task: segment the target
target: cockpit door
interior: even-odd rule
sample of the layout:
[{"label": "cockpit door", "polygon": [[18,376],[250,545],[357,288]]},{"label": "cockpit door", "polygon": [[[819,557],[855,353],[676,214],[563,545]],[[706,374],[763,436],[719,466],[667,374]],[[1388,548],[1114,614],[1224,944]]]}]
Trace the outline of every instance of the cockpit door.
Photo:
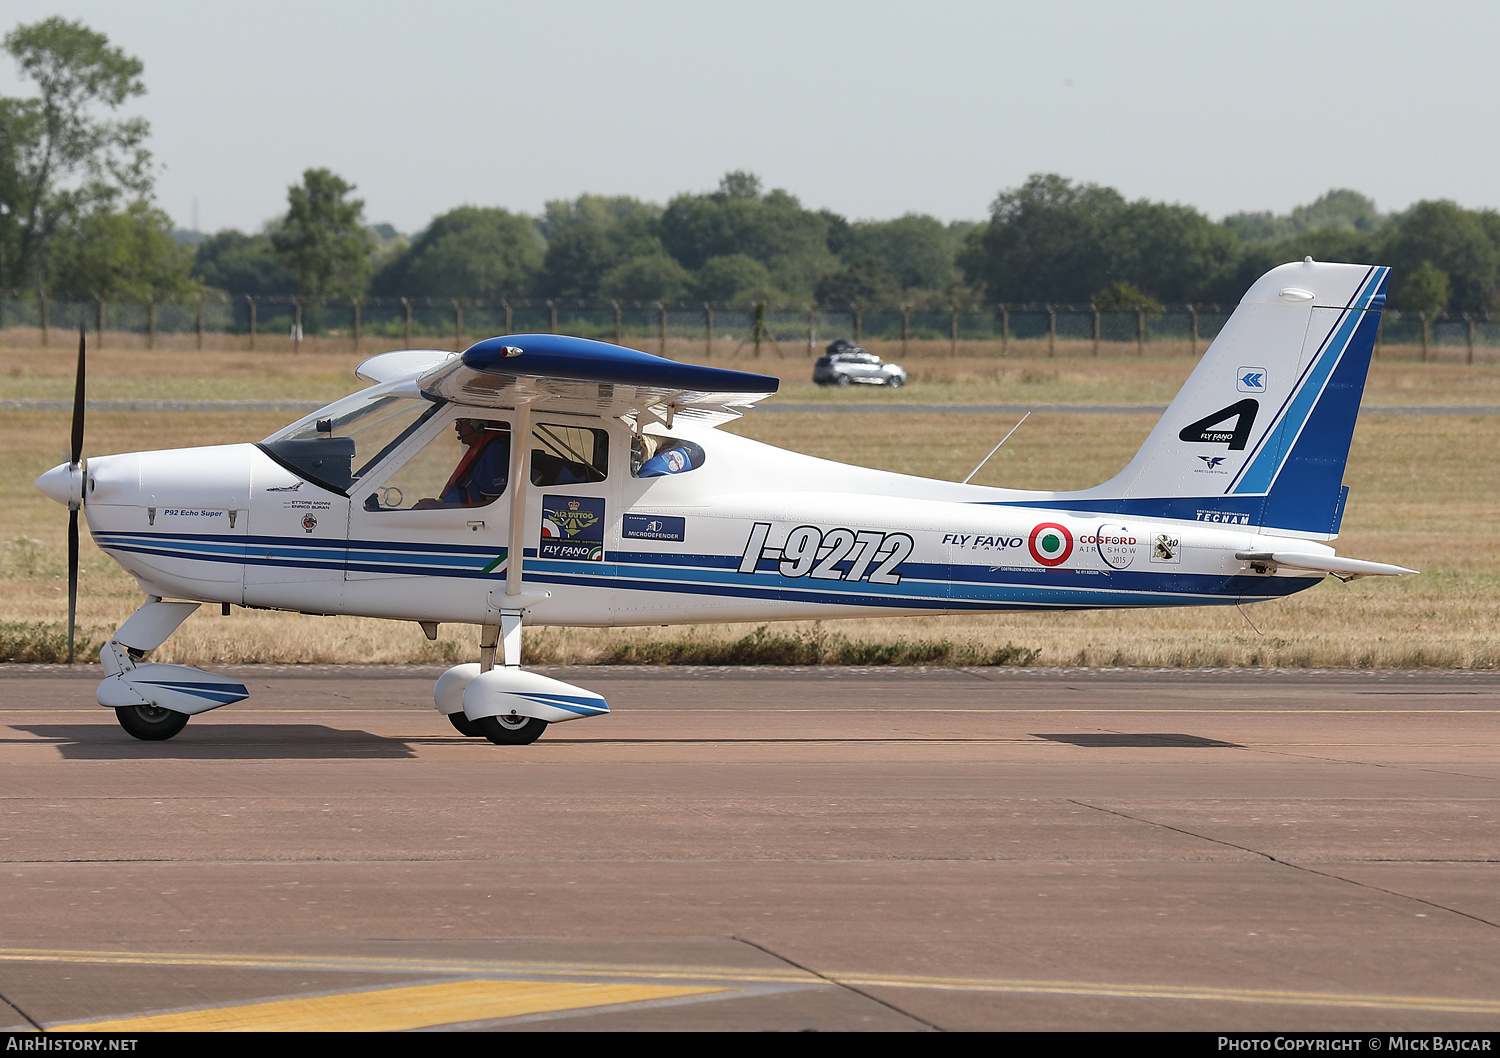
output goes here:
[{"label": "cockpit door", "polygon": [[489,590],[504,586],[508,556],[509,490],[507,481],[513,412],[491,409],[464,409],[449,405],[391,451],[352,490],[345,578],[346,605],[358,613],[440,618],[483,614]]}]

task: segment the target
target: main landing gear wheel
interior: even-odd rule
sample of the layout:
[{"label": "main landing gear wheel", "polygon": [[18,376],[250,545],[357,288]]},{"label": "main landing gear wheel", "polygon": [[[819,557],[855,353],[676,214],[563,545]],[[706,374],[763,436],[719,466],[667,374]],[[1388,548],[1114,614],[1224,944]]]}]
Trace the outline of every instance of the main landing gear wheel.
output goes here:
[{"label": "main landing gear wheel", "polygon": [[547,728],[548,722],[540,719],[521,716],[490,716],[471,721],[482,735],[496,745],[525,745],[535,742]]},{"label": "main landing gear wheel", "polygon": [[117,719],[126,732],[139,740],[156,741],[170,739],[182,731],[190,718],[187,714],[151,705],[140,705],[115,708]]},{"label": "main landing gear wheel", "polygon": [[463,711],[446,714],[452,725],[458,732],[467,737],[483,737],[484,733],[475,721],[469,719]]}]

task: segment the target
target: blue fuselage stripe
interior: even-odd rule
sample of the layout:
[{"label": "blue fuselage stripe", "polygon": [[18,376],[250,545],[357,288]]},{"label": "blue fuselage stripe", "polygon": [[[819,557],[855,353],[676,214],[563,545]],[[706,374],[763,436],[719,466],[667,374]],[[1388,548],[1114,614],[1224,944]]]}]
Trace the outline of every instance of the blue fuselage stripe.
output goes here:
[{"label": "blue fuselage stripe", "polygon": [[[1167,606],[1220,603],[1281,597],[1311,586],[1316,579],[1179,573],[1162,570],[1104,571],[1068,569],[1024,569],[955,563],[907,563],[898,584],[783,577],[772,562],[752,574],[738,573],[739,556],[610,552],[603,563],[534,559],[527,566],[527,578],[536,582],[674,594],[698,594],[761,600],[882,608],[981,610],[1005,609]],[[381,553],[335,553],[332,546],[313,551],[300,542],[262,538],[250,548],[240,539],[216,540],[175,535],[100,533],[95,537],[105,550],[238,565],[278,566],[326,573],[335,570],[393,575],[494,579],[504,568],[483,571],[505,548],[476,549],[460,555],[435,553],[430,546],[415,555],[389,543]]]}]

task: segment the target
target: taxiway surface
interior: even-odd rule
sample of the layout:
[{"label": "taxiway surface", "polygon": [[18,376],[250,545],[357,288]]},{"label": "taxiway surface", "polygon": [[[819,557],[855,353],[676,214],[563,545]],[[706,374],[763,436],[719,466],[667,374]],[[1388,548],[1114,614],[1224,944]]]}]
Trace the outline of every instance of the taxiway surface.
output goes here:
[{"label": "taxiway surface", "polygon": [[0,668],[0,1028],[179,1027],[973,1029],[1496,1029],[1500,1013],[1500,673],[685,669],[547,670],[607,695],[613,715],[554,727],[531,747],[504,748],[458,735],[430,706],[435,669],[260,666],[230,670],[251,687],[250,701],[196,718],[170,743],[137,743],[92,701],[97,669]]}]

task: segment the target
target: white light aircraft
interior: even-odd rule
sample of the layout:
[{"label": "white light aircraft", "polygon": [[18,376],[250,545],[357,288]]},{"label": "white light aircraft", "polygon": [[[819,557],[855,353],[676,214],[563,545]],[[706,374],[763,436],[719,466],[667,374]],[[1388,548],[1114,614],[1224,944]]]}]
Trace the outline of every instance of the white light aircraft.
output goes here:
[{"label": "white light aircraft", "polygon": [[1388,268],[1307,261],[1277,267],[1253,285],[1132,461],[1105,484],[1075,492],[1016,491],[881,472],[791,453],[716,430],[777,389],[776,378],[672,361],[602,342],[549,334],[497,336],[455,352],[397,351],[365,360],[356,375],[373,384],[255,443],[83,458],[83,351],[81,346],[70,461],[42,474],[37,487],[70,508],[70,631],[77,599],[77,512],[82,508],[95,542],[136,578],[147,599],[104,645],[98,698],[137,739],[175,736],[191,716],[247,697],[244,685],[216,673],[144,660],[202,603],[415,621],[434,639],[440,622],[479,625],[479,663],[452,667],[435,683],[434,702],[460,732],[502,744],[529,744],[550,724],[609,712],[602,696],[520,667],[522,625],[630,625],[1006,611],[1231,604],[1281,598],[1323,579],[1414,573],[1402,567],[1341,557],[1325,542],[1337,537],[1348,491],[1341,482],[1386,290]]}]

